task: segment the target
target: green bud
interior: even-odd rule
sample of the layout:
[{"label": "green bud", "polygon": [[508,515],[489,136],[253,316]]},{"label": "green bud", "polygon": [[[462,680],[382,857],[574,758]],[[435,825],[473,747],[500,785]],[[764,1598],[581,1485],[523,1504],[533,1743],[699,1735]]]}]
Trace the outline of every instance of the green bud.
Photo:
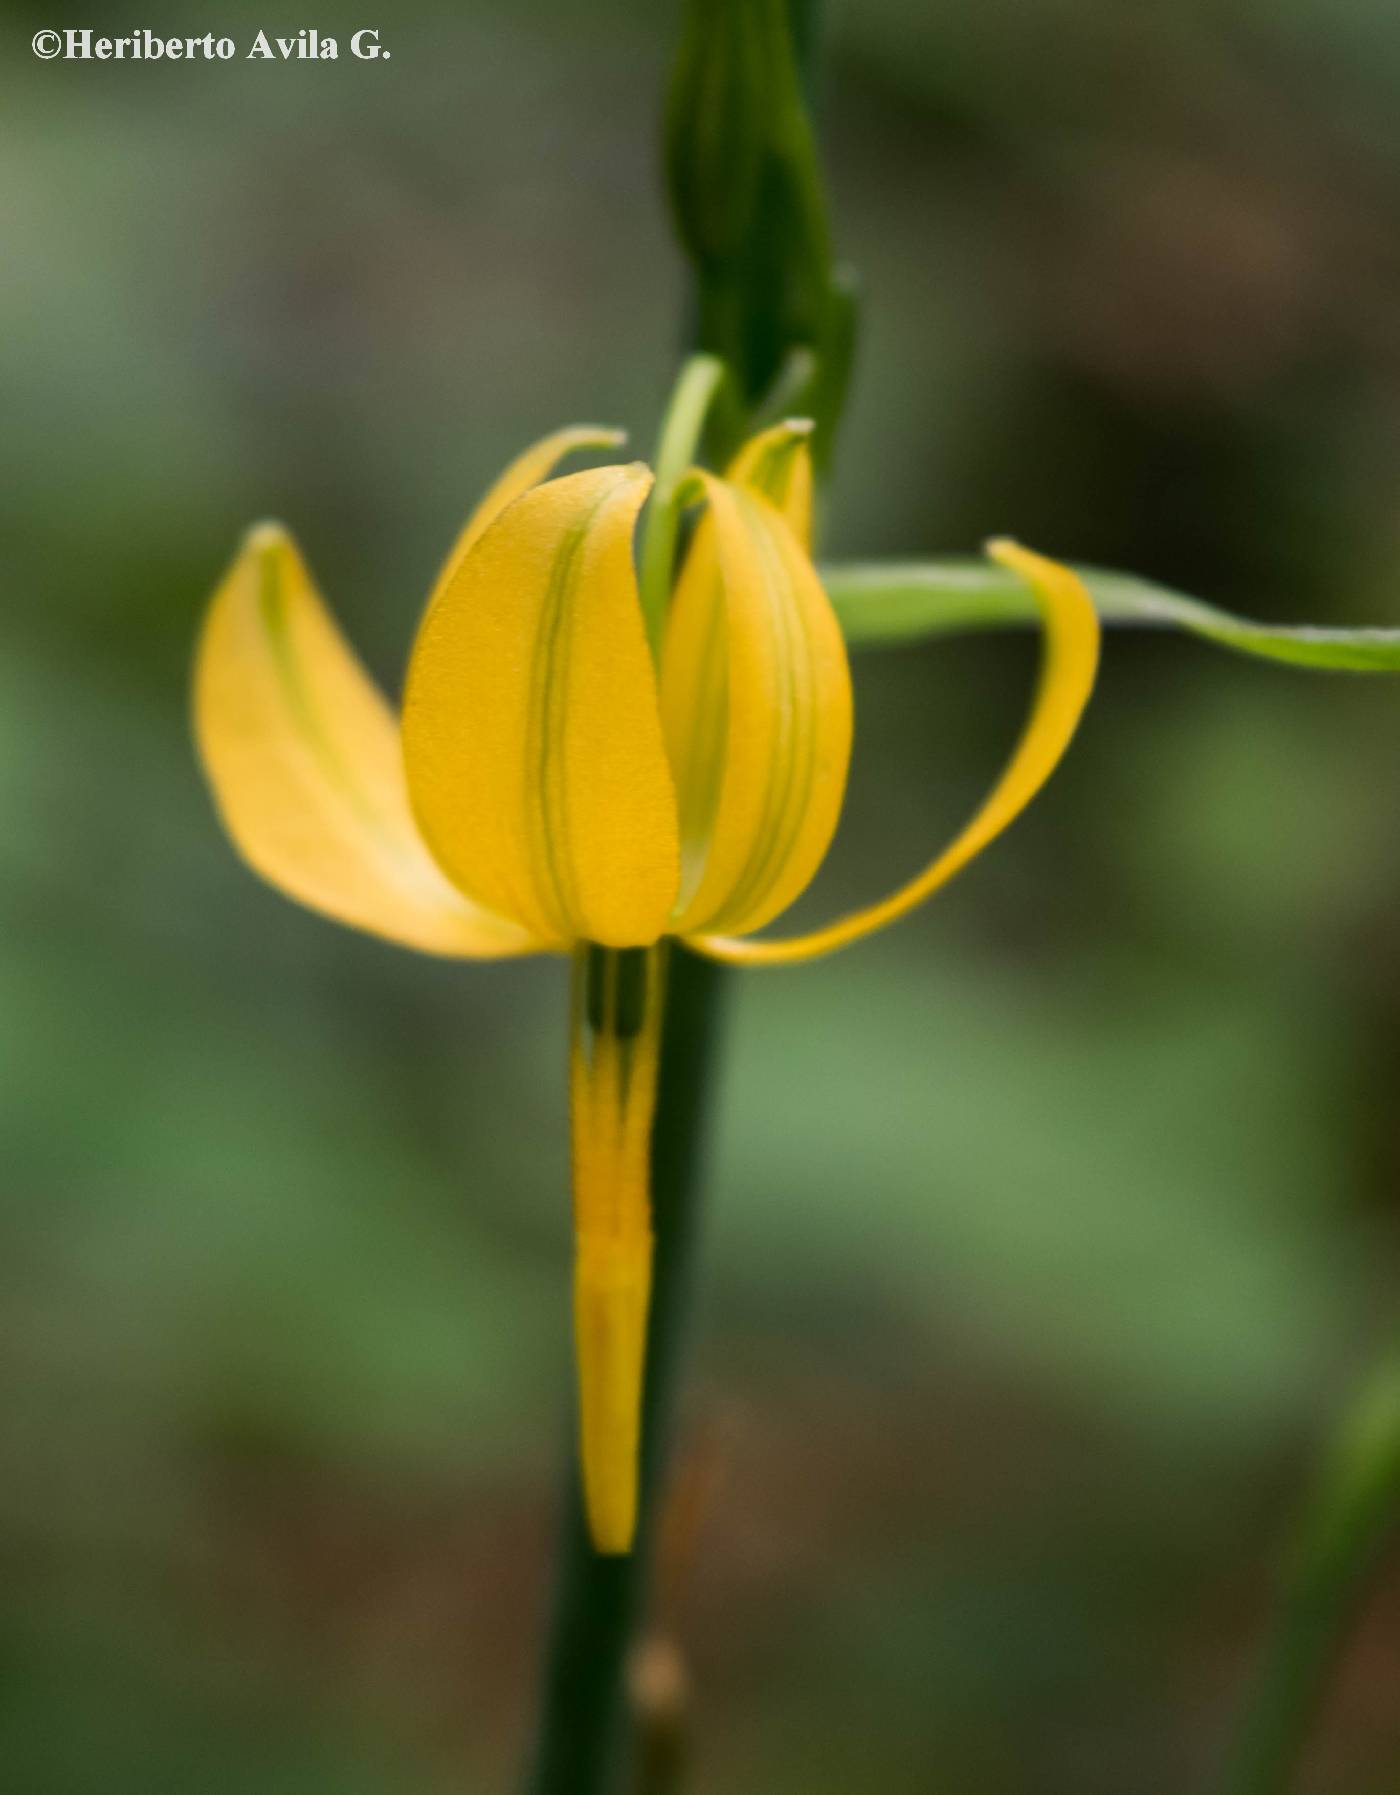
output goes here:
[{"label": "green bud", "polygon": [[849,284],[834,268],[823,183],[794,43],[794,0],[689,0],[666,118],[666,169],[676,229],[695,267],[696,347],[724,360],[735,381],[710,417],[706,447],[722,461],[755,426],[774,389],[798,384],[803,395],[799,408],[817,420],[816,457],[824,465],[842,399],[854,333],[854,310]]},{"label": "green bud", "polygon": [[683,246],[702,265],[721,263],[740,254],[752,223],[768,144],[768,49],[762,12],[769,0],[688,0],[679,52],[670,87],[665,122],[665,171],[675,224]]}]

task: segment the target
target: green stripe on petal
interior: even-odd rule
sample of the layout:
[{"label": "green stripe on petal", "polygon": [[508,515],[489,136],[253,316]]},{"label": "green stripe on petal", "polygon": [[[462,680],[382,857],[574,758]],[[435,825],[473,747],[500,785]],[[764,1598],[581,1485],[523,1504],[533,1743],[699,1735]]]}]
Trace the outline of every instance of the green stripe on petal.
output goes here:
[{"label": "green stripe on petal", "polygon": [[676,932],[716,928],[742,933],[760,927],[794,901],[819,867],[839,817],[850,753],[851,703],[849,672],[838,626],[805,551],[783,516],[761,495],[707,474],[699,476],[708,502],[672,605],[662,669],[663,719],[679,795],[684,878]]},{"label": "green stripe on petal", "polygon": [[516,499],[472,546],[430,607],[413,648],[406,690],[403,728],[406,766],[415,815],[439,862],[461,889],[556,945],[588,939],[609,946],[648,946],[664,931],[679,879],[675,797],[662,740],[655,672],[645,637],[632,559],[634,521],[651,483],[646,468],[635,465],[603,468],[548,481]]}]

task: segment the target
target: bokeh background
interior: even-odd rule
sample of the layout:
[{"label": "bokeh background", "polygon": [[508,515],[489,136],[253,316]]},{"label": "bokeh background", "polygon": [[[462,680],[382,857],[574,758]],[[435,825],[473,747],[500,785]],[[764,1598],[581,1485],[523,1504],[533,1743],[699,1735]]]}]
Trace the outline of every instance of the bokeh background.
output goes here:
[{"label": "bokeh background", "polygon": [[[186,677],[200,607],[249,519],[289,521],[355,642],[394,685],[428,580],[475,493],[525,441],[571,418],[623,423],[646,445],[674,363],[684,282],[659,195],[656,124],[676,9],[639,0],[313,8],[113,9],[105,29],[334,31],[337,63],[109,66],[35,62],[30,32],[76,22],[47,4],[4,8],[0,316],[0,1761],[15,1795],[440,1795],[509,1789],[525,1738],[546,1599],[568,1356],[562,967],[446,968],[323,924],[258,886],[219,836],[188,743]],[[1119,635],[1078,745],[1042,803],[931,910],[839,960],[734,988],[681,1473],[698,1519],[666,1570],[663,1627],[683,1645],[693,1680],[697,1792],[1100,1795],[1210,1787],[1238,1713],[1318,1439],[1394,1324],[1400,1087],[1400,688],[1275,670],[1160,637]],[[1400,622],[1400,29],[1382,0],[1227,0],[1132,10],[1097,0],[856,0],[835,12],[822,104],[838,241],[867,283],[864,351],[826,523],[831,556],[967,551],[995,530],[1281,620]],[[850,817],[816,904],[873,891],[916,863],[965,816],[1006,750],[1028,693],[1033,645],[1005,635],[862,659]],[[1400,1777],[1400,1580],[1370,1604],[1308,1765],[1307,1789],[1391,1791]],[[392,61],[355,63],[345,37],[378,24]]]}]

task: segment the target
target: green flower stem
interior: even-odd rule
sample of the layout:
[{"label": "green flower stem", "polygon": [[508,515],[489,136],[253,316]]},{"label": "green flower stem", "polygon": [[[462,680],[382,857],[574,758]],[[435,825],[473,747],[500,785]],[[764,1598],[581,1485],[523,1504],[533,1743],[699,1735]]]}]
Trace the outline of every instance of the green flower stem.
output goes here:
[{"label": "green flower stem", "polygon": [[1374,1373],[1341,1421],[1304,1516],[1274,1635],[1265,1656],[1246,1722],[1224,1784],[1227,1795],[1283,1795],[1293,1784],[1305,1746],[1351,1627],[1384,1555],[1400,1533],[1400,1361],[1390,1359]]},{"label": "green flower stem", "polygon": [[652,1151],[652,1193],[655,1245],[644,1402],[639,1530],[633,1552],[625,1557],[601,1557],[593,1551],[586,1532],[572,1431],[568,1449],[569,1474],[563,1505],[559,1579],[543,1680],[542,1705],[533,1763],[524,1786],[527,1795],[609,1795],[618,1788],[629,1750],[625,1683],[627,1659],[644,1603],[686,1326],[704,1142],[707,1130],[725,977],[723,969],[672,946],[667,969],[667,1004]]},{"label": "green flower stem", "polygon": [[[638,1532],[633,1551],[626,1558],[595,1555],[584,1528],[574,1445],[570,1436],[557,1595],[544,1673],[541,1717],[525,1795],[617,1795],[633,1756],[627,1718],[627,1661],[646,1598],[688,1309],[704,1142],[708,1125],[726,973],[674,945],[670,947],[659,1083],[651,1156],[654,1254],[643,1413]],[[655,457],[656,485],[641,534],[639,588],[649,642],[658,659],[674,571],[686,472],[696,460],[710,414],[725,395],[734,403],[731,373],[716,354],[697,354],[687,361],[672,393]],[[790,15],[809,57],[813,38],[810,0],[790,0]],[[766,301],[769,280],[782,274],[769,249],[764,278],[747,283],[746,302]],[[704,13],[707,29],[716,29],[717,8]],[[778,341],[780,358],[797,344]]]},{"label": "green flower stem", "polygon": [[710,355],[695,355],[686,362],[675,385],[662,426],[655,456],[655,484],[641,536],[639,582],[640,599],[653,657],[659,661],[662,635],[670,591],[681,508],[677,492],[696,459],[705,421],[726,374],[723,362]]}]

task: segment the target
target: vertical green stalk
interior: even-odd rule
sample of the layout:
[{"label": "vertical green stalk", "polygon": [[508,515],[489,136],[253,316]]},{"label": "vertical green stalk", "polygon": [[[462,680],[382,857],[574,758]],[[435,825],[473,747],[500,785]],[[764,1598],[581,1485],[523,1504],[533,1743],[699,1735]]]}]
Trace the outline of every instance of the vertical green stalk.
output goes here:
[{"label": "vertical green stalk", "polygon": [[[721,969],[677,947],[664,947],[660,977],[666,993],[655,1118],[651,1142],[652,1268],[642,1416],[637,1535],[629,1555],[597,1554],[588,1535],[577,1455],[571,1437],[559,1556],[559,1577],[544,1673],[540,1721],[525,1795],[602,1795],[616,1787],[626,1754],[625,1689],[627,1655],[642,1611],[686,1315],[702,1156],[723,978]],[[658,655],[679,530],[676,486],[696,456],[699,436],[724,376],[723,363],[701,355],[686,363],[674,387],[656,449],[657,483],[641,544],[640,594],[653,653]]]},{"label": "vertical green stalk", "polygon": [[673,947],[667,972],[667,1005],[652,1152],[652,1195],[655,1242],[643,1412],[639,1531],[632,1553],[618,1558],[596,1554],[587,1535],[571,1433],[569,1486],[563,1507],[559,1578],[544,1673],[539,1731],[525,1787],[527,1795],[604,1795],[617,1787],[626,1752],[625,1683],[627,1654],[643,1604],[681,1356],[695,1243],[704,1142],[709,1119],[725,973],[721,968]]},{"label": "vertical green stalk", "polygon": [[[705,353],[688,361],[673,392],[657,452],[657,487],[641,543],[640,594],[651,647],[659,655],[679,531],[678,486],[709,423],[709,449],[722,460],[754,422],[764,386],[796,356],[815,360],[814,413],[823,439],[835,429],[849,357],[849,300],[831,267],[820,178],[798,65],[810,71],[814,0],[689,0],[667,117],[667,165],[677,234],[693,265],[692,312]],[[616,1795],[629,1755],[626,1698],[627,1658],[645,1600],[685,1333],[705,1136],[710,1117],[725,971],[672,944],[665,972],[666,1002],[650,1167],[654,1243],[642,1418],[639,1524],[634,1549],[628,1556],[601,1556],[592,1549],[584,1520],[576,1455],[570,1450],[557,1594],[545,1665],[540,1722],[524,1795]],[[726,312],[717,319],[712,295],[724,287]]]},{"label": "vertical green stalk", "polygon": [[679,48],[666,106],[665,171],[673,224],[693,267],[692,313],[698,346],[725,360],[732,378],[712,415],[707,444],[717,463],[727,461],[758,418],[776,422],[775,404],[814,418],[814,456],[824,469],[842,408],[854,339],[854,293],[849,277],[834,262],[826,199],[810,112],[809,87],[819,10],[808,0],[685,0]]}]

